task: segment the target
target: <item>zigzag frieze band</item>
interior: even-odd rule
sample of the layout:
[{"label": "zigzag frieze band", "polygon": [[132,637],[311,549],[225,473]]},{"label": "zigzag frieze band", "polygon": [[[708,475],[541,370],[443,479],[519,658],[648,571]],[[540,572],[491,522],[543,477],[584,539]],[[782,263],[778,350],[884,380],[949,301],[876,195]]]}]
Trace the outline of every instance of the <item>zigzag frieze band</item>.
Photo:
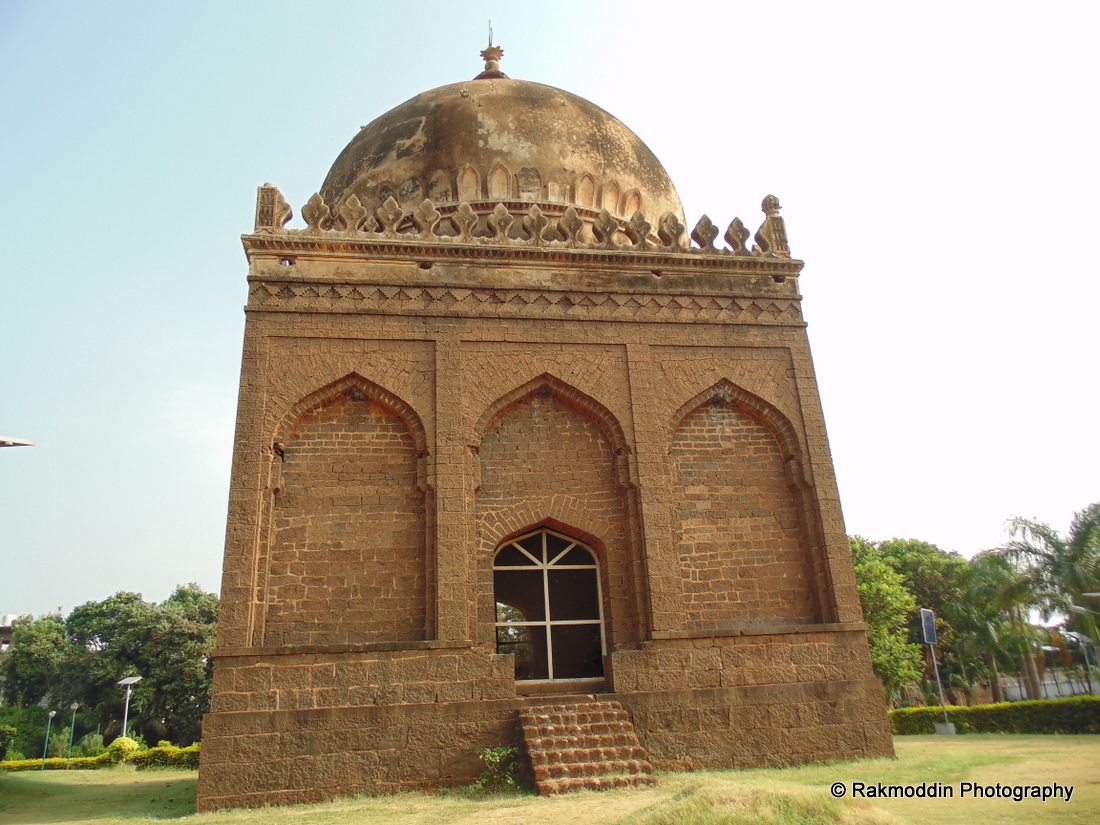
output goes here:
[{"label": "zigzag frieze band", "polygon": [[383,312],[393,314],[441,314],[480,317],[598,318],[669,322],[708,319],[723,323],[747,323],[771,325],[804,325],[798,299],[744,298],[686,295],[641,295],[535,290],[481,290],[441,287],[381,286],[341,284],[311,284],[253,281],[250,289],[249,308],[282,311]]}]

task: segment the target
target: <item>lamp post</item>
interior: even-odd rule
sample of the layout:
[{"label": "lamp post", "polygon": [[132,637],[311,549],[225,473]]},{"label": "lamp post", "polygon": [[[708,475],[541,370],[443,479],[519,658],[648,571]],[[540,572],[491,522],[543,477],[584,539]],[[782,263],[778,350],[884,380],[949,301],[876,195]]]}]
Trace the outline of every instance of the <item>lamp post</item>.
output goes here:
[{"label": "lamp post", "polygon": [[143,677],[139,676],[129,676],[117,682],[118,685],[126,687],[126,694],[124,714],[124,721],[122,734],[123,738],[127,736],[128,720],[128,709],[133,685],[140,681]]},{"label": "lamp post", "polygon": [[70,767],[75,731],[75,718],[76,712],[79,706],[77,702],[74,701],[70,707],[72,714],[70,729],[70,736],[67,755],[66,771]]},{"label": "lamp post", "polygon": [[45,742],[40,770],[45,770],[45,762],[47,757],[52,721],[56,714],[55,709],[48,712],[48,721]]},{"label": "lamp post", "polygon": [[36,442],[31,440],[7,437],[0,436],[0,447],[31,446],[35,446]]},{"label": "lamp post", "polygon": [[946,709],[946,705],[935,652],[935,646],[939,640],[935,626],[935,616],[933,610],[921,608],[920,613],[923,640],[928,646],[928,652],[933,664],[944,719],[944,723],[935,723],[935,730],[937,734],[948,735],[954,735],[956,731],[955,725],[950,722]]}]

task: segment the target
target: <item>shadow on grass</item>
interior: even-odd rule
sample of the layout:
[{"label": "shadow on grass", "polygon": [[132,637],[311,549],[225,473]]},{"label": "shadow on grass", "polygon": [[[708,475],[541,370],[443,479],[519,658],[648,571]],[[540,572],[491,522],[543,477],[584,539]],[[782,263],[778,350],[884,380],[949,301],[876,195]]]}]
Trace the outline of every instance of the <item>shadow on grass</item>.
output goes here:
[{"label": "shadow on grass", "polygon": [[166,819],[186,816],[195,813],[197,777],[194,772],[172,771],[137,772],[125,767],[95,771],[32,771],[0,774],[0,825],[34,825],[49,823],[77,822],[100,819]]}]

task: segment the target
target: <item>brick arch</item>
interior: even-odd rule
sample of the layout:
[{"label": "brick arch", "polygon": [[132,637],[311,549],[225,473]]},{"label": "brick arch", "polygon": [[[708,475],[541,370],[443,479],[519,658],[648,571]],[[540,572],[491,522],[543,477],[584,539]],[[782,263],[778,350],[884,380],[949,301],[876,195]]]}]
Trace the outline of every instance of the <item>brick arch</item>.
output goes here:
[{"label": "brick arch", "polygon": [[804,489],[810,485],[804,474],[800,441],[794,427],[789,420],[778,408],[752,393],[723,378],[712,386],[699,393],[678,408],[672,417],[669,433],[669,444],[673,441],[684,421],[699,408],[709,403],[724,402],[737,406],[769,430],[779,446],[785,465],[787,483],[796,489]]},{"label": "brick arch", "polygon": [[482,547],[497,546],[504,542],[530,531],[545,528],[565,533],[583,541],[595,551],[602,561],[606,560],[606,543],[604,538],[614,530],[615,525],[608,520],[588,524],[588,529],[577,526],[570,519],[575,519],[577,513],[583,509],[584,500],[567,494],[557,494],[547,506],[543,507],[527,502],[520,502],[502,512],[494,513],[496,517],[492,523],[483,524],[481,537]]},{"label": "brick arch", "polygon": [[521,527],[502,532],[496,537],[487,537],[490,542],[495,544],[497,548],[506,543],[524,534],[544,529],[550,530],[580,541],[584,544],[594,553],[601,564],[606,563],[606,547],[604,542],[599,536],[554,516],[549,516],[527,523]]},{"label": "brick arch", "polygon": [[607,438],[618,456],[627,455],[630,450],[618,419],[602,404],[575,387],[548,373],[543,374],[503,395],[486,408],[475,424],[474,431],[479,443],[483,440],[486,432],[496,418],[509,407],[532,395],[548,392],[596,422]]},{"label": "brick arch", "polygon": [[357,373],[352,372],[302,398],[286,412],[275,429],[273,442],[277,444],[285,441],[293,431],[296,424],[306,415],[318,408],[334,402],[341,397],[357,390],[388,408],[403,420],[413,439],[419,458],[428,455],[426,431],[420,417],[413,408],[398,396]]}]

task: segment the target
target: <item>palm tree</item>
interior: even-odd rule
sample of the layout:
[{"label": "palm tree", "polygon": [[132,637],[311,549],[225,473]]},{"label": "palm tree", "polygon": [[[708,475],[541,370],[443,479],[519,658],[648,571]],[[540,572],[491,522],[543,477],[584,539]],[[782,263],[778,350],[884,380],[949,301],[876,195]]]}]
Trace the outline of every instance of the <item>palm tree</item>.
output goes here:
[{"label": "palm tree", "polygon": [[943,604],[944,616],[957,631],[956,648],[961,662],[969,662],[970,680],[972,684],[985,676],[989,677],[995,702],[1004,701],[997,658],[998,653],[1010,636],[1010,627],[1005,613],[996,606],[998,583],[1006,578],[1002,573],[1008,562],[990,551],[977,554],[968,564],[961,599]]},{"label": "palm tree", "polygon": [[1067,616],[1073,624],[1099,642],[1094,614],[1071,612],[1070,605],[1081,604],[1082,593],[1100,591],[1100,503],[1094,503],[1074,515],[1068,535],[1064,537],[1045,523],[1016,517],[1009,522],[1009,532],[1012,538],[1000,551],[1019,568],[1034,576],[1037,598],[1036,606],[1046,621],[1055,615]]},{"label": "palm tree", "polygon": [[967,600],[973,620],[973,630],[985,643],[995,694],[1000,692],[997,664],[998,653],[1014,653],[1018,658],[1019,672],[1023,675],[1029,696],[1033,698],[1041,698],[1041,688],[1034,653],[1038,629],[1027,620],[1028,614],[1040,600],[1038,580],[1033,570],[1019,566],[1002,551],[982,551],[971,560],[972,577],[967,592]]}]

